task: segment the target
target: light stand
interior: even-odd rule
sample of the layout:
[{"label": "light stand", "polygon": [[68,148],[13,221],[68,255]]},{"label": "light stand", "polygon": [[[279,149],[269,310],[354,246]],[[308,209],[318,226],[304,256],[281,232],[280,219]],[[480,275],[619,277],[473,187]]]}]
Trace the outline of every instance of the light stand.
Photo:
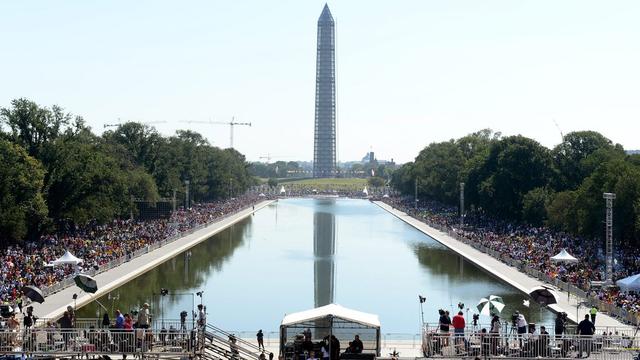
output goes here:
[{"label": "light stand", "polygon": [[168,295],[169,291],[167,289],[163,288],[162,287],[160,291],[161,299],[160,297],[161,311],[161,328],[164,329],[164,311],[163,300],[166,295]]},{"label": "light stand", "polygon": [[418,295],[419,297],[420,308],[421,314],[422,326],[424,327],[425,322],[424,319],[423,304],[426,300],[426,297],[424,297],[420,295]]}]

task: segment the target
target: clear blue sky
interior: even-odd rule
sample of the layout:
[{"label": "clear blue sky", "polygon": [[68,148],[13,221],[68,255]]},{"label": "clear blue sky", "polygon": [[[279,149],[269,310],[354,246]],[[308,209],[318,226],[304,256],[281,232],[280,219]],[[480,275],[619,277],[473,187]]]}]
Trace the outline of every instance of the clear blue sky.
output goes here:
[{"label": "clear blue sky", "polygon": [[[337,24],[337,63],[339,160],[358,160],[372,147],[379,157],[410,162],[427,143],[455,138],[488,127],[508,135],[523,134],[551,148],[561,140],[553,118],[564,132],[593,129],[630,149],[640,149],[640,1],[537,0],[533,1],[350,1],[328,2]],[[146,122],[167,121],[156,126],[164,135],[186,127],[204,133],[214,145],[228,147],[228,127],[181,123],[180,120],[228,120],[235,115],[239,121],[253,122],[254,127],[236,127],[235,146],[252,160],[269,153],[283,160],[311,160],[313,149],[316,23],[325,1],[195,1],[173,2],[151,1],[5,1],[0,4],[0,106],[8,106],[12,98],[27,97],[43,105],[59,104],[74,113],[82,115],[97,132],[119,118]]]}]

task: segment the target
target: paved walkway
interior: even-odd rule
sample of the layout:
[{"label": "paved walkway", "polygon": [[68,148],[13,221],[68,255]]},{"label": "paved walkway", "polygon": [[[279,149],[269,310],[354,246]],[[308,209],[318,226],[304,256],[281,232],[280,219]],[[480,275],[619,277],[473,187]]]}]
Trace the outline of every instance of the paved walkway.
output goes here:
[{"label": "paved walkway", "polygon": [[[380,201],[375,201],[374,203],[420,231],[434,239],[496,277],[513,286],[523,293],[528,294],[529,290],[536,286],[544,285],[549,286],[549,284],[544,283],[539,280],[529,276],[506,264],[478,250],[451,237],[446,233],[435,229],[403,212],[392,207]],[[567,292],[563,292],[556,288],[556,292],[558,295],[558,303],[548,307],[555,312],[566,312],[571,321],[582,320],[589,309],[583,306],[578,308],[576,304],[586,300],[572,295],[569,300]],[[632,327],[622,323],[616,319],[598,312],[596,324],[599,327],[618,327],[632,329]]]},{"label": "paved walkway", "polygon": [[217,233],[249,216],[256,211],[272,203],[272,199],[255,204],[255,209],[249,207],[235,214],[218,221],[150,252],[133,259],[117,267],[94,276],[98,285],[98,291],[94,294],[88,294],[73,286],[46,297],[45,302],[41,304],[33,303],[34,313],[39,318],[58,318],[63,314],[67,306],[75,306],[72,298],[73,294],[78,294],[76,307],[80,307],[106,294],[134,278],[146,272],[212,236]]}]

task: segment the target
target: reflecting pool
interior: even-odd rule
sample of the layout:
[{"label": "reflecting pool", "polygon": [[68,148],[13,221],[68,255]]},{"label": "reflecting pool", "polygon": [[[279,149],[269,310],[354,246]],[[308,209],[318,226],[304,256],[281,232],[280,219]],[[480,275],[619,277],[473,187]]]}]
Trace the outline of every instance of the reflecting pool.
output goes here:
[{"label": "reflecting pool", "polygon": [[[480,298],[490,295],[501,295],[506,304],[501,317],[507,320],[516,309],[525,314],[527,322],[552,322],[553,314],[532,304],[530,309],[522,306],[525,296],[512,287],[498,280],[435,241],[369,201],[345,199],[287,199],[278,201],[184,253],[133,280],[99,300],[111,313],[116,307],[128,313],[146,302],[151,303],[151,313],[158,319],[162,317],[177,319],[181,311],[191,312],[194,304],[202,303],[207,307],[208,321],[224,329],[236,331],[276,331],[284,314],[300,311],[334,302],[350,308],[379,315],[384,333],[414,334],[419,331],[421,312],[418,293],[428,298],[423,305],[425,322],[438,323],[438,308],[457,313],[459,302],[464,304],[464,312],[469,322]],[[94,317],[103,313],[97,304],[92,303],[79,310],[79,317]],[[170,290],[167,296],[159,296],[161,287]],[[489,318],[482,316],[480,321],[488,324]],[[203,290],[202,298],[193,294]]]}]

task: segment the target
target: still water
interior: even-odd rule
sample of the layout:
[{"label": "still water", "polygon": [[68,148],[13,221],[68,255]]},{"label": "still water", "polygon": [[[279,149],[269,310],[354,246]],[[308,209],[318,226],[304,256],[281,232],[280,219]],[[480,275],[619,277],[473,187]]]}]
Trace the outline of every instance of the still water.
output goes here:
[{"label": "still water", "polygon": [[[529,309],[521,305],[525,297],[514,288],[496,279],[417,230],[366,200],[334,199],[285,199],[277,202],[257,212],[252,216],[130,282],[99,300],[108,308],[120,308],[124,313],[136,309],[144,302],[151,303],[151,314],[176,319],[181,311],[191,312],[194,304],[202,302],[207,307],[208,321],[224,329],[236,331],[276,331],[284,314],[304,310],[334,302],[349,308],[380,315],[383,333],[418,333],[421,315],[418,293],[428,298],[423,305],[425,322],[437,323],[439,308],[457,312],[459,303],[463,303],[465,314],[469,322],[479,300],[490,295],[500,295],[507,305],[502,313],[502,319],[508,318],[516,309],[525,314],[527,322],[552,322],[552,314],[533,305]],[[99,310],[98,304],[92,303],[80,309],[79,317],[95,317]],[[161,287],[169,290],[169,296],[159,296]],[[481,323],[488,323],[490,318],[481,316]],[[192,294],[204,290],[202,298]]]}]

